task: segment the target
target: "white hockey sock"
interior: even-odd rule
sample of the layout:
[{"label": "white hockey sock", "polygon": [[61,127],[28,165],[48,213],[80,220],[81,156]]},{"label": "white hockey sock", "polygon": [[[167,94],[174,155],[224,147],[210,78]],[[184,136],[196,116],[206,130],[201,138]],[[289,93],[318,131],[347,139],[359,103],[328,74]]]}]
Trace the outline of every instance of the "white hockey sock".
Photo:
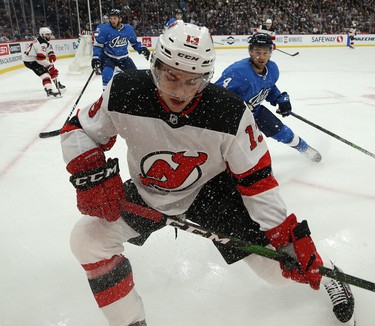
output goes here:
[{"label": "white hockey sock", "polygon": [[101,309],[108,321],[110,326],[120,326],[129,325],[137,321],[145,320],[145,314],[142,301],[140,297],[137,293],[134,287],[126,296],[116,301],[109,305],[102,308]]},{"label": "white hockey sock", "polygon": [[[292,281],[282,276],[282,272],[280,267],[279,262],[271,259],[254,254],[253,254],[243,259],[243,260],[254,272],[259,277],[268,283],[273,285],[280,286],[286,286],[292,284]],[[272,248],[270,245],[266,247]]]}]

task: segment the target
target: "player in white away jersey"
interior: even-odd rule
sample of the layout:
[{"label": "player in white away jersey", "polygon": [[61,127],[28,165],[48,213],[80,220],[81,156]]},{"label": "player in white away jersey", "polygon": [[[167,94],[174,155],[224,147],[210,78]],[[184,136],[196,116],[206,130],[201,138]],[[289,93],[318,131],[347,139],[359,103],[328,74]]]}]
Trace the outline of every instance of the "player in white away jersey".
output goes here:
[{"label": "player in white away jersey", "polygon": [[[33,71],[36,75],[40,77],[43,85],[48,97],[51,96],[56,97],[65,91],[67,88],[58,81],[58,71],[54,65],[56,58],[52,45],[49,43],[52,37],[52,31],[46,27],[42,27],[39,31],[39,37],[33,40],[33,42],[28,45],[23,55],[23,61],[25,66]],[[52,80],[54,80],[57,91],[54,90],[52,86]]]},{"label": "player in white away jersey", "polygon": [[[78,208],[83,215],[73,228],[71,236],[72,251],[85,271],[94,297],[110,325],[147,325],[142,301],[135,289],[130,261],[125,256],[123,242],[142,245],[149,235],[165,226],[167,216],[181,215],[205,228],[256,244],[273,246],[278,250],[289,250],[300,264],[289,269],[271,260],[256,256],[221,243],[214,244],[228,264],[243,260],[261,277],[270,282],[276,283],[285,280],[281,275],[301,283],[307,283],[314,289],[319,289],[321,283],[336,289],[331,295],[336,313],[345,322],[353,317],[354,301],[346,284],[322,278],[317,267],[324,264],[314,244],[306,221],[299,222],[293,213],[288,213],[279,191],[279,186],[272,173],[270,155],[264,138],[258,129],[251,112],[244,101],[228,90],[210,83],[214,70],[215,52],[212,39],[207,28],[177,21],[162,34],[151,57],[151,70],[129,70],[115,75],[98,101],[78,112],[61,131],[61,145],[71,182],[76,189]],[[125,139],[127,146],[127,161],[131,178],[124,185],[120,176],[118,159],[106,159],[105,151],[110,150],[117,135]],[[326,264],[331,266],[329,259]]]}]

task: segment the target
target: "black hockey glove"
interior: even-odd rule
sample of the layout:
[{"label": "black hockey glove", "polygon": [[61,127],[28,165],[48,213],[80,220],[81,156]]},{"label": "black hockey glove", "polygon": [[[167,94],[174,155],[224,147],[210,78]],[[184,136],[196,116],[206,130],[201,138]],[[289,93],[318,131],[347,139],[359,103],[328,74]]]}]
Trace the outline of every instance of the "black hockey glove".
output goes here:
[{"label": "black hockey glove", "polygon": [[101,72],[101,63],[100,59],[96,58],[93,58],[91,63],[92,69],[96,71],[96,72],[100,74]]},{"label": "black hockey glove", "polygon": [[283,92],[277,97],[276,101],[278,104],[278,108],[276,111],[277,113],[283,115],[281,116],[285,117],[291,114],[292,108],[290,101],[289,95],[285,92]]},{"label": "black hockey glove", "polygon": [[147,47],[142,47],[140,53],[140,54],[144,55],[147,61],[148,61],[150,56],[150,52]]}]

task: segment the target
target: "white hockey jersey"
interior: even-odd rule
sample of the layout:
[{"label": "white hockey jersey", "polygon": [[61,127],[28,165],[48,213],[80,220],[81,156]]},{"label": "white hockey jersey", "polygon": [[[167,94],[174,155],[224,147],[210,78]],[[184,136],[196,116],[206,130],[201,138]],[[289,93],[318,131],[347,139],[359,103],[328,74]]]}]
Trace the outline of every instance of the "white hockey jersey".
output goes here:
[{"label": "white hockey jersey", "polygon": [[22,60],[26,62],[33,62],[35,61],[41,65],[45,67],[46,67],[52,64],[48,61],[49,56],[54,55],[54,51],[52,45],[47,41],[43,38],[39,36],[39,37],[33,40],[32,43],[28,44],[23,54]]},{"label": "white hockey jersey", "polygon": [[275,40],[276,36],[276,34],[274,28],[267,29],[266,25],[260,25],[260,26],[254,29],[254,33],[264,33],[270,35],[272,40]]},{"label": "white hockey jersey", "polygon": [[172,113],[158,95],[149,70],[133,70],[115,75],[107,89],[96,103],[78,112],[79,128],[66,128],[60,137],[64,159],[66,164],[81,154],[102,144],[106,144],[113,136],[118,135],[126,140],[127,148],[127,161],[130,175],[144,201],[153,208],[165,214],[171,215],[182,214],[188,209],[205,183],[220,173],[226,171],[234,176],[239,191],[250,216],[261,225],[261,230],[267,230],[280,224],[287,216],[285,205],[280,195],[278,185],[272,173],[270,155],[263,136],[258,129],[250,110],[242,100],[226,89],[210,84],[180,113]]}]

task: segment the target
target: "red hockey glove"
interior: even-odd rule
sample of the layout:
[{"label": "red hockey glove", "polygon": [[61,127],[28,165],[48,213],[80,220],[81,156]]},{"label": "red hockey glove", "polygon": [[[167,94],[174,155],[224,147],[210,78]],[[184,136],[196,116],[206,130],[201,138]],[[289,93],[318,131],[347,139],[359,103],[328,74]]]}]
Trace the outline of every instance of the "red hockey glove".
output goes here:
[{"label": "red hockey glove", "polygon": [[55,54],[50,54],[49,57],[49,62],[52,63],[56,61],[56,57]]},{"label": "red hockey glove", "polygon": [[77,206],[81,213],[86,215],[95,216],[112,222],[120,218],[124,209],[125,199],[122,180],[119,174],[119,165],[117,159],[110,159],[106,162],[104,153],[102,149],[98,147],[84,153],[74,159],[67,165],[67,170],[72,174],[70,181],[76,189],[77,201]]},{"label": "red hockey glove", "polygon": [[279,251],[286,251],[287,247],[292,245],[294,251],[295,257],[299,264],[299,268],[292,268],[288,265],[280,264],[282,271],[283,269],[282,275],[285,277],[301,283],[309,283],[312,288],[318,290],[320,286],[320,282],[322,277],[319,273],[318,266],[323,265],[322,259],[318,253],[311,237],[310,236],[310,231],[307,222],[305,221],[298,223],[294,214],[290,214],[285,221],[278,226],[265,232],[265,234],[270,241],[271,245],[275,247]]},{"label": "red hockey glove", "polygon": [[57,69],[53,66],[55,65],[51,65],[47,67],[47,69],[52,79],[54,79],[58,77],[58,73],[59,73]]}]

